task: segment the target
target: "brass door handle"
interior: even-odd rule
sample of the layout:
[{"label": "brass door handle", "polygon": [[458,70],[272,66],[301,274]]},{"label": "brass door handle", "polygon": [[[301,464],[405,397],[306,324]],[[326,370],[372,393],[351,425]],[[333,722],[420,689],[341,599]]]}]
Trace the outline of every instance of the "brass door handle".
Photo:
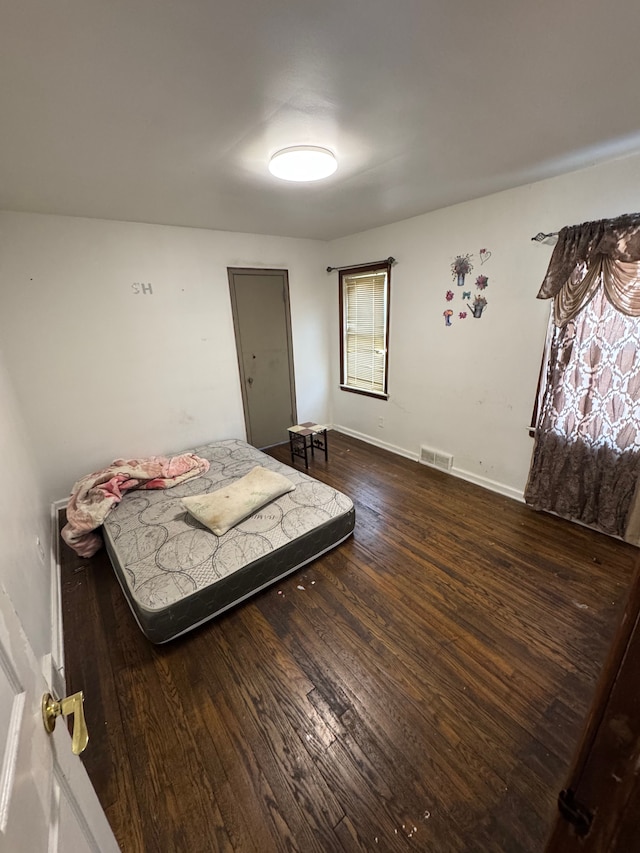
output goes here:
[{"label": "brass door handle", "polygon": [[83,692],[81,691],[57,701],[48,693],[44,694],[42,701],[42,713],[45,730],[50,734],[54,731],[57,717],[73,715],[72,752],[77,755],[83,752],[87,745],[89,737],[84,714],[83,705],[84,699]]}]

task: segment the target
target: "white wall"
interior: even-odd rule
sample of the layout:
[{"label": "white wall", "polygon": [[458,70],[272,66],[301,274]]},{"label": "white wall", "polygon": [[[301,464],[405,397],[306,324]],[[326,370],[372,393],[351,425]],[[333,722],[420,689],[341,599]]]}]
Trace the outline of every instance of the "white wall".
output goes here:
[{"label": "white wall", "polygon": [[32,449],[25,435],[25,426],[21,417],[13,389],[5,368],[3,353],[0,351],[0,453],[3,483],[0,489],[0,581],[8,594],[31,642],[34,651],[39,658],[51,651],[50,510],[34,466]]},{"label": "white wall", "polygon": [[[327,421],[416,457],[422,443],[453,454],[456,471],[518,497],[526,481],[532,443],[527,433],[549,306],[535,299],[552,247],[531,242],[531,235],[586,220],[616,215],[637,209],[640,157],[632,157],[431,213],[330,243],[201,230],[17,213],[0,213],[0,331],[6,364],[17,394],[47,498],[64,498],[76,478],[118,457],[167,453],[217,438],[245,435],[226,271],[227,266],[288,268],[289,272],[299,420]],[[337,274],[326,275],[324,267],[388,257],[398,258],[392,274],[389,399],[386,403],[338,390]],[[461,301],[449,269],[454,255],[469,252],[475,255],[470,291],[480,270],[489,276],[485,315],[444,326],[445,291],[454,290],[456,315]],[[153,296],[132,293],[133,282],[152,283]],[[493,257],[483,265],[479,263],[479,248],[489,248]]]},{"label": "white wall", "polygon": [[[299,419],[327,420],[329,416],[329,363],[328,314],[333,305],[327,292],[321,242],[202,230],[30,214],[0,213],[0,332],[6,357],[49,500],[65,497],[76,479],[118,457],[170,453],[218,438],[245,436],[244,423],[227,276],[227,266],[287,268],[289,273],[298,413]],[[151,283],[153,295],[134,294],[132,283]]]},{"label": "white wall", "polygon": [[[531,415],[549,309],[548,304],[535,298],[551,255],[551,247],[530,241],[535,233],[555,231],[565,225],[632,212],[639,209],[640,157],[632,157],[469,202],[332,242],[326,258],[332,267],[393,257],[397,259],[391,278],[389,401],[381,401],[337,390],[333,397],[333,423],[377,442],[390,445],[409,455],[418,455],[421,443],[454,454],[454,467],[465,477],[493,485],[513,496],[523,493],[533,444],[526,431]],[[482,317],[457,320],[461,290],[476,292],[475,277],[480,271],[490,278],[485,293],[488,304]],[[450,265],[455,255],[473,253],[474,269],[464,288],[458,288],[451,278]],[[333,312],[333,388],[339,381],[337,316]],[[455,292],[453,326],[446,328],[442,313],[449,306],[444,296],[449,289]],[[482,265],[478,257],[481,247],[492,251],[492,257]]]}]

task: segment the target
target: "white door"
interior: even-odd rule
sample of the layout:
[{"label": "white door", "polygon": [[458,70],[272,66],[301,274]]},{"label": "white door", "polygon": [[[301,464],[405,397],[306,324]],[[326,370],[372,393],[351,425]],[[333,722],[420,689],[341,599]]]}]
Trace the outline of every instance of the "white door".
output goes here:
[{"label": "white door", "polygon": [[50,690],[41,672],[28,639],[4,587],[0,587],[0,853],[116,853],[119,849],[94,790],[78,757],[72,754],[70,737],[64,719],[60,717],[52,735],[46,733],[41,714],[42,696]]}]

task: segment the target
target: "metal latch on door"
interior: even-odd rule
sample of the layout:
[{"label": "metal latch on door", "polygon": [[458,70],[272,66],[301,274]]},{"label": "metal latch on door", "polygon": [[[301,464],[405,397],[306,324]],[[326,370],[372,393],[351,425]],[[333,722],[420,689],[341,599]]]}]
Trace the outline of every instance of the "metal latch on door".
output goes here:
[{"label": "metal latch on door", "polygon": [[44,694],[42,701],[42,716],[45,730],[50,734],[54,731],[57,717],[73,715],[72,752],[77,755],[83,752],[87,745],[89,737],[84,714],[83,705],[84,699],[83,692],[81,691],[57,701],[48,693]]},{"label": "metal latch on door", "polygon": [[574,791],[570,788],[561,791],[558,797],[558,807],[562,817],[575,827],[576,834],[580,837],[586,836],[591,828],[594,816],[593,811],[584,804],[576,799]]}]

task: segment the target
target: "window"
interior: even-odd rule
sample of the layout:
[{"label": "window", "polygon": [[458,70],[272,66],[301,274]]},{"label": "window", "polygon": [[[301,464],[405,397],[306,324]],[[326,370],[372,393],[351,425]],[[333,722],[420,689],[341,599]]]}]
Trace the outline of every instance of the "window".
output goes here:
[{"label": "window", "polygon": [[553,311],[551,306],[544,345],[541,358],[541,362],[530,424],[528,431],[530,437],[534,438],[541,408],[546,376],[547,375],[549,354],[553,335],[554,324],[553,319]]},{"label": "window", "polygon": [[340,272],[341,365],[341,389],[386,399],[387,391],[390,265],[384,264],[368,267],[354,268]]},{"label": "window", "polygon": [[553,321],[547,345],[547,358],[530,472],[524,496],[529,505],[579,522],[640,545],[640,266],[640,216],[634,214],[562,228],[538,297],[553,299]]}]

